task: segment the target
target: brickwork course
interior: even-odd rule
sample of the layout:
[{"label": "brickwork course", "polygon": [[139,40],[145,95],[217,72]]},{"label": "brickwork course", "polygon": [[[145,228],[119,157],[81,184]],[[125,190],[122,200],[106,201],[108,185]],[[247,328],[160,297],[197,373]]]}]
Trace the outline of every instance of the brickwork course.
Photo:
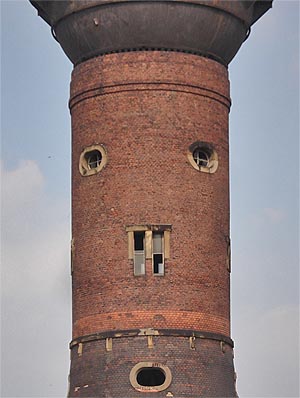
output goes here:
[{"label": "brickwork course", "polygon": [[[70,344],[71,354],[70,383],[68,397],[236,397],[233,345],[230,335],[230,270],[229,169],[229,137],[228,120],[231,103],[227,66],[249,34],[251,25],[271,7],[271,1],[159,1],[155,2],[127,1],[88,1],[82,2],[53,2],[31,1],[45,21],[51,25],[53,33],[74,65],[71,81],[69,106],[72,120],[72,252],[73,336]],[[163,272],[154,271],[154,237],[158,230],[163,244]],[[144,268],[138,275],[135,271],[137,231],[142,231],[143,242]],[[196,161],[195,149],[207,155],[207,162],[199,166]],[[101,157],[91,167],[89,153]]]}]

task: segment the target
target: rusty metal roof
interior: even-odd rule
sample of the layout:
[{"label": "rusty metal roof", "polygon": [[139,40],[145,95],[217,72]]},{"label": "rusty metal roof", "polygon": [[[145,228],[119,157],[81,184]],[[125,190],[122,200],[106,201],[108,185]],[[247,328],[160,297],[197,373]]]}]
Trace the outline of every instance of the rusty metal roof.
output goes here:
[{"label": "rusty metal roof", "polygon": [[71,61],[76,64],[95,56],[112,52],[151,49],[191,52],[212,58],[226,65],[232,60],[241,45],[249,34],[251,25],[257,21],[272,5],[272,0],[233,0],[229,1],[217,0],[192,1],[182,0],[161,1],[139,0],[95,0],[41,1],[31,0],[32,5],[38,10],[38,14],[51,26],[54,35]]}]

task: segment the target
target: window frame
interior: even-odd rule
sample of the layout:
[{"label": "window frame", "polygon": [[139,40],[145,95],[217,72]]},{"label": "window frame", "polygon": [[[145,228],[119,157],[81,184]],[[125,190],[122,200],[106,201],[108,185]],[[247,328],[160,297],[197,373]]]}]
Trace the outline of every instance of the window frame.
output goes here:
[{"label": "window frame", "polygon": [[[218,161],[218,156],[212,144],[206,142],[198,141],[190,145],[187,155],[189,161],[193,168],[201,172],[212,174],[216,172],[217,171],[219,162]],[[207,166],[199,164],[198,163],[195,159],[194,153],[198,150],[199,152],[201,151],[207,155],[208,161]]]},{"label": "window frame", "polygon": [[[172,374],[168,366],[160,363],[152,362],[139,362],[131,369],[129,377],[130,382],[133,388],[140,392],[158,392],[166,390],[170,385],[172,381]],[[165,380],[163,384],[156,386],[145,386],[138,384],[137,377],[140,371],[147,368],[154,368],[159,369],[163,372],[165,376]]]},{"label": "window frame", "polygon": [[[133,234],[133,248],[134,252],[133,256],[134,268],[134,276],[142,276],[146,274],[146,264],[145,241],[145,232],[143,231],[134,231]],[[136,241],[135,236],[138,234],[142,234],[143,236],[143,249],[141,250],[136,250],[135,245]],[[140,255],[143,255],[143,263],[139,264],[137,260]],[[137,272],[139,266],[141,270],[141,272]]]},{"label": "window frame", "polygon": [[[164,233],[162,232],[152,232],[152,271],[154,276],[164,276],[165,263],[164,254]],[[160,235],[161,241],[161,251],[159,252],[155,252],[154,245],[154,235]],[[162,257],[162,262],[160,263],[158,263],[158,271],[159,271],[159,264],[162,264],[162,272],[157,272],[155,272],[155,261],[154,259],[155,255],[161,255]]]},{"label": "window frame", "polygon": [[[100,144],[93,144],[95,145],[91,145],[84,148],[80,155],[79,162],[79,171],[81,175],[85,177],[88,176],[94,175],[98,173],[106,166],[108,159],[106,150],[104,146]],[[96,161],[98,163],[96,167],[91,167],[88,160],[89,153],[93,152],[97,152],[96,151],[100,153],[101,157],[100,161]]]},{"label": "window frame", "polygon": [[[85,153],[85,157],[87,164],[89,170],[96,169],[100,166],[102,159],[102,155],[100,151],[96,149],[95,150],[89,151]],[[96,158],[95,160],[91,160],[92,156],[95,156]]]},{"label": "window frame", "polygon": [[[127,225],[126,230],[128,237],[128,259],[133,260],[134,270],[134,275],[137,276],[146,274],[146,269],[145,270],[145,274],[140,274],[135,271],[136,267],[135,262],[135,249],[134,234],[140,232],[144,232],[144,242],[145,264],[145,269],[146,267],[146,261],[151,259],[152,265],[152,274],[155,276],[165,276],[165,260],[170,258],[170,234],[173,227],[169,224],[156,224],[154,225]],[[162,244],[162,253],[153,253],[153,233],[157,233],[161,234]],[[153,254],[162,254],[163,263],[163,272],[157,273],[154,272],[154,261]]]}]

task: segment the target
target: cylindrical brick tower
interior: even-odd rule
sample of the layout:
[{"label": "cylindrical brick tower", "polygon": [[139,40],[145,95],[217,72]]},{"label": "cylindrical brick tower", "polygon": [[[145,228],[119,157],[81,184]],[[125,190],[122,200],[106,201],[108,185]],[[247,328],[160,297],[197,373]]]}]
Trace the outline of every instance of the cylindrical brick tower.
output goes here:
[{"label": "cylindrical brick tower", "polygon": [[252,24],[271,7],[272,1],[125,1],[31,1],[41,16],[51,25],[53,34],[75,66],[72,74],[70,104],[72,124],[72,234],[73,338],[71,342],[71,364],[69,397],[236,397],[233,361],[233,343],[230,337],[230,261],[228,119],[230,100],[227,66],[249,33]]}]

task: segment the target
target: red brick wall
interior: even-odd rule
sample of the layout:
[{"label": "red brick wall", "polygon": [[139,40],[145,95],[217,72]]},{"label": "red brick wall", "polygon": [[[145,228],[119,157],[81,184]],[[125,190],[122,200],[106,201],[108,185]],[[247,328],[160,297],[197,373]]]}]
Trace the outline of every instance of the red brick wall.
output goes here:
[{"label": "red brick wall", "polygon": [[[175,322],[179,328],[193,327],[229,335],[229,276],[226,266],[226,237],[229,233],[228,162],[228,105],[228,87],[227,70],[216,62],[196,56],[177,53],[145,52],[118,54],[95,58],[76,67],[73,73],[71,91],[73,146],[73,236],[75,243],[75,255],[73,279],[74,337],[112,328],[124,329],[139,326],[168,327]],[[150,273],[144,277],[133,277],[133,260],[128,260],[126,224],[172,224],[171,243],[171,257],[166,262],[165,277],[154,277]],[[213,143],[219,156],[219,167],[215,174],[202,173],[192,168],[187,159],[188,146],[198,140]],[[96,176],[82,177],[78,170],[79,157],[83,148],[94,143],[103,144],[107,150],[109,164]],[[155,314],[163,314],[165,324],[156,320]],[[89,96],[84,101],[80,96]]]},{"label": "red brick wall", "polygon": [[[230,103],[227,69],[214,61],[197,56],[170,52],[131,52],[94,58],[75,67],[72,77],[70,106],[72,117],[72,151],[73,155],[72,180],[73,235],[75,246],[73,273],[73,338],[102,331],[139,328],[192,329],[230,335],[229,274],[226,267],[227,239],[229,232],[228,118]],[[146,276],[133,276],[133,261],[128,259],[126,224],[171,224],[170,258],[165,261],[165,277],[154,277],[148,269]],[[224,353],[208,354],[210,344],[219,345],[206,340],[204,353],[192,365],[198,369],[197,378],[189,374],[187,381],[174,381],[174,391],[179,391],[180,396],[194,396],[201,386],[206,396],[231,396],[233,373],[232,360],[225,360]],[[117,363],[101,363],[106,354],[90,355],[91,366],[79,370],[77,362],[72,364],[71,379],[74,386],[83,371],[90,378],[89,372],[101,373],[100,367],[104,366],[108,376],[119,379],[119,373],[115,373],[118,366],[126,371],[123,376],[128,386],[128,369],[138,360],[135,351],[128,346],[122,354],[130,364],[124,365],[118,353],[112,354]],[[213,144],[219,159],[219,167],[214,174],[199,172],[192,167],[187,158],[188,147],[196,141],[203,141]],[[94,144],[103,144],[107,151],[108,161],[106,167],[97,175],[85,177],[80,175],[78,165],[80,154],[85,147]],[[175,357],[170,361],[184,361],[177,368],[184,367],[198,356],[189,350],[181,354],[181,343],[172,337]],[[222,389],[213,386],[210,394],[204,378],[211,378],[215,371],[223,381],[223,373],[231,375]],[[119,389],[110,381],[102,386],[102,395],[105,388]],[[140,357],[147,361],[149,351],[146,346]],[[119,394],[106,396],[131,396],[132,389]],[[90,352],[96,353],[99,342],[95,343]],[[90,394],[101,395],[96,387]],[[203,376],[206,365],[210,368],[209,373]],[[177,369],[178,374],[186,375],[186,371]],[[190,386],[194,382],[197,390]],[[161,361],[167,354],[161,354]]]}]

